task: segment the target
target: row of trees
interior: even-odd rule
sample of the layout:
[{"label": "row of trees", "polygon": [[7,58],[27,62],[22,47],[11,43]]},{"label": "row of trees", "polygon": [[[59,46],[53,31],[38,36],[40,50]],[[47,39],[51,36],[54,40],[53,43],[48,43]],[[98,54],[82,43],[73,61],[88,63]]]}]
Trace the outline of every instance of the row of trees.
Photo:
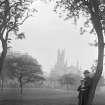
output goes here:
[{"label": "row of trees", "polygon": [[78,85],[79,85],[81,78],[81,76],[79,75],[74,74],[70,73],[69,74],[65,74],[61,76],[58,80],[58,81],[62,86],[66,86],[67,90],[68,89],[73,86],[73,90],[74,89],[76,88],[76,90]]},{"label": "row of trees", "polygon": [[[68,89],[73,86],[73,89],[78,89],[76,88],[80,85],[80,81],[82,78],[82,76],[70,73],[69,74],[65,74],[61,76],[58,80],[58,81],[62,86],[66,86],[67,90]],[[105,79],[102,75],[98,83],[97,88],[98,89],[103,86],[105,86]],[[93,72],[90,76],[91,78],[93,76]]]}]

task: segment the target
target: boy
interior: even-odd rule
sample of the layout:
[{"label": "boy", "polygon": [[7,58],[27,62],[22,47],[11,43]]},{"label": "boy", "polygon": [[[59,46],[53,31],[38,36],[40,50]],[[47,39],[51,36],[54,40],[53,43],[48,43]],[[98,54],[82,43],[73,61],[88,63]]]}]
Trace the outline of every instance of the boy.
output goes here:
[{"label": "boy", "polygon": [[79,92],[78,97],[78,105],[82,105],[82,102],[84,90],[85,85],[84,87],[84,80],[81,80],[81,83],[77,90]]}]

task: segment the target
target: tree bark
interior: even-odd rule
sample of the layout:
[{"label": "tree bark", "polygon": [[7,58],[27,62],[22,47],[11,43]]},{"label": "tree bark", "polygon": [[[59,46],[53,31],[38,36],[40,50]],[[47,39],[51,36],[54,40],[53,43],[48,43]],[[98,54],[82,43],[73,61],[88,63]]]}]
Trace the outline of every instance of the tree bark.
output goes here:
[{"label": "tree bark", "polygon": [[4,89],[4,80],[2,74],[1,76],[1,89],[2,93]]},{"label": "tree bark", "polygon": [[21,82],[20,84],[20,90],[21,96],[23,93],[23,87]]},{"label": "tree bark", "polygon": [[[91,3],[89,5],[90,15],[91,13],[91,18],[93,26],[95,29],[97,35],[98,43],[98,62],[95,74],[93,78],[92,86],[90,90],[88,99],[86,100],[88,100],[86,105],[92,105],[95,94],[95,91],[99,80],[101,76],[103,70],[103,66],[104,52],[104,39],[103,35],[102,26],[99,15],[98,16],[99,12],[98,14],[99,10],[98,12],[99,4],[97,3],[100,3],[96,0],[91,0]],[[92,10],[94,7],[94,11]]]},{"label": "tree bark", "polygon": [[20,75],[19,80],[20,94],[22,95],[23,93],[23,86],[22,81],[22,77]]},{"label": "tree bark", "polygon": [[2,48],[3,48],[0,58],[0,72],[1,82],[2,80],[1,84],[1,88],[3,91],[3,81],[4,83],[3,78],[2,70],[3,68],[4,62],[7,52],[7,44],[4,42],[2,42]]},{"label": "tree bark", "polygon": [[2,70],[4,62],[6,55],[6,53],[8,52],[3,50],[0,57],[0,76],[2,74]]},{"label": "tree bark", "polygon": [[93,79],[93,83],[89,94],[89,98],[87,102],[88,102],[87,105],[91,105],[93,101],[95,95],[95,91],[99,80],[101,76],[103,68],[103,62],[104,50],[104,46],[102,44],[101,45],[99,41],[98,52],[98,62],[95,75],[94,75]]}]

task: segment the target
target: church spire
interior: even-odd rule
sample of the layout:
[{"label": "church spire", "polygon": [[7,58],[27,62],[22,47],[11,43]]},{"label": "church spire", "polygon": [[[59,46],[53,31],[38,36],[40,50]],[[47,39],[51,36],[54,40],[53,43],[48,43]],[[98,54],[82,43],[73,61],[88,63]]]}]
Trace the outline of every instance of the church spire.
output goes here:
[{"label": "church spire", "polygon": [[66,64],[65,63],[65,50],[62,50],[58,49],[57,60],[57,64],[62,65]]},{"label": "church spire", "polygon": [[76,66],[79,70],[79,61],[77,59]]}]

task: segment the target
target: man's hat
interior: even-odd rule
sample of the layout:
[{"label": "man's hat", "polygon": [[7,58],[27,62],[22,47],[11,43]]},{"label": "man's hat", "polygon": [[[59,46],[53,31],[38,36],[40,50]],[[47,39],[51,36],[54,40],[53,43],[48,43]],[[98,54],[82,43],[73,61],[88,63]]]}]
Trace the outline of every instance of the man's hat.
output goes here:
[{"label": "man's hat", "polygon": [[85,70],[84,73],[85,74],[91,73],[88,71],[90,70]]}]

